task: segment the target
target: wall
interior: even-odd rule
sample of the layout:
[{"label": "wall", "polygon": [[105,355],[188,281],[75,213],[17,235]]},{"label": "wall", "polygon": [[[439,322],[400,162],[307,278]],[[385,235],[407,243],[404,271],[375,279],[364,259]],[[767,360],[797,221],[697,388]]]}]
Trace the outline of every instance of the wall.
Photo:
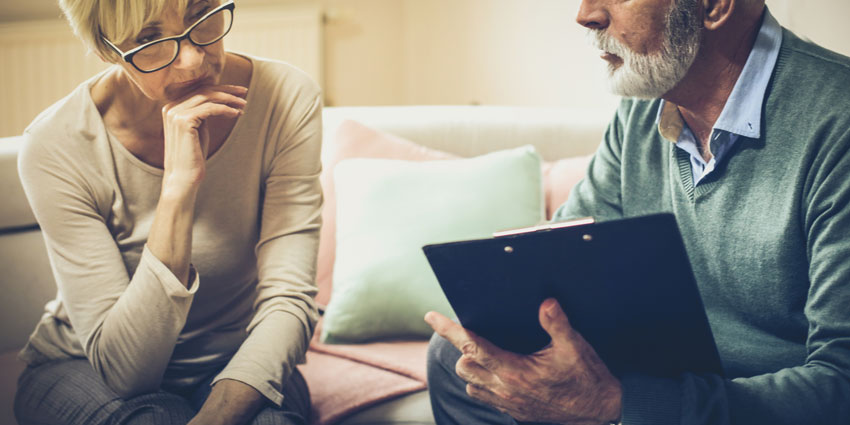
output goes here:
[{"label": "wall", "polygon": [[406,84],[406,103],[463,103],[572,106],[610,111],[617,101],[606,92],[603,65],[596,52],[586,46],[584,30],[572,20],[578,5],[575,1],[551,0],[526,0],[500,1],[497,8],[491,0],[468,0],[461,2],[450,0],[432,0],[425,2],[411,0],[407,2],[406,16],[408,33],[405,59],[408,69]]},{"label": "wall", "polygon": [[[421,104],[474,104],[553,105],[597,110],[601,113],[610,113],[617,100],[606,92],[603,63],[594,51],[585,45],[584,32],[573,20],[580,0],[339,0],[324,2],[334,17],[326,22],[326,62],[328,66],[326,80],[329,103],[338,105]],[[781,23],[798,33],[834,50],[850,56],[850,27],[844,22],[850,14],[850,0],[768,0],[767,4]]]},{"label": "wall", "polygon": [[[107,66],[93,54],[88,54],[82,43],[73,34],[66,22],[60,19],[42,19],[0,23],[0,97],[5,101],[0,104],[0,137],[20,134],[31,120],[42,110],[71,91],[79,84]],[[253,55],[287,60],[299,67],[319,81],[323,81],[323,31],[323,14],[318,3],[311,1],[264,2],[264,0],[239,2],[233,27],[225,42],[228,49]]]},{"label": "wall", "polygon": [[380,105],[405,103],[405,65],[403,58],[407,22],[404,17],[405,0],[321,0],[326,15],[324,54],[326,69],[324,84],[327,105]]},{"label": "wall", "polygon": [[[446,104],[493,104],[559,106],[584,109],[590,112],[609,115],[618,100],[607,93],[604,78],[604,64],[584,42],[584,32],[573,20],[581,0],[238,0],[237,23],[240,11],[277,8],[297,3],[319,8],[325,12],[321,60],[325,68],[314,73],[324,86],[327,105]],[[781,23],[803,36],[850,56],[850,27],[844,22],[850,14],[850,0],[766,0]],[[26,2],[0,0],[6,3],[0,22],[33,19],[58,21],[59,12],[53,0]],[[8,90],[19,90],[17,79],[30,77],[2,73],[8,64],[21,59],[28,51],[22,43],[15,56],[0,55],[0,80],[5,80],[0,97],[7,98]],[[44,84],[54,91],[52,98],[57,100],[83,78],[69,75],[62,68]],[[30,119],[36,112],[16,111]],[[1,105],[5,114],[16,106]]]}]

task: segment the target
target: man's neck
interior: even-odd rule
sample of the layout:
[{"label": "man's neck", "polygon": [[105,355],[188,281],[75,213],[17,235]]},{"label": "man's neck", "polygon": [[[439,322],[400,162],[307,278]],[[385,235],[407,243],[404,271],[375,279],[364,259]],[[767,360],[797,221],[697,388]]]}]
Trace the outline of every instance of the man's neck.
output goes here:
[{"label": "man's neck", "polygon": [[713,127],[720,115],[744,67],[755,42],[762,22],[761,15],[748,18],[743,15],[719,30],[706,33],[701,45],[699,53],[688,73],[675,88],[663,96],[664,99],[676,104],[684,120],[698,141],[703,157],[711,159],[709,139]]}]

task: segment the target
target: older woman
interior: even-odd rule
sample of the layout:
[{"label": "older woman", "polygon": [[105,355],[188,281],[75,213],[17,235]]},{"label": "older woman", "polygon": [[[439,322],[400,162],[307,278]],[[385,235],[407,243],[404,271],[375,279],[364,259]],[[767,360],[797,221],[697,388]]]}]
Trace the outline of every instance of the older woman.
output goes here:
[{"label": "older woman", "polygon": [[234,2],[217,0],[59,0],[76,34],[102,59],[115,64],[39,115],[26,131],[29,140],[20,158],[21,179],[45,239],[59,292],[20,355],[29,366],[20,377],[15,409],[20,424],[179,423],[305,423],[309,419],[308,388],[294,366],[303,360],[317,318],[314,279],[321,201],[320,185],[321,94],[314,82],[290,65],[225,52],[222,41],[232,25]]}]

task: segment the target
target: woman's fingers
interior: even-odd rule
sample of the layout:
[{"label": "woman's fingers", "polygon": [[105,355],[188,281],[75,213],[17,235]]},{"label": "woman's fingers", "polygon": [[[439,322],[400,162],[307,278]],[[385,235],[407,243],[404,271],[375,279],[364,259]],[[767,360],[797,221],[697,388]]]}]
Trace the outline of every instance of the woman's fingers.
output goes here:
[{"label": "woman's fingers", "polygon": [[215,85],[201,87],[182,99],[165,105],[162,110],[165,139],[163,167],[168,175],[178,176],[178,178],[168,180],[176,182],[175,184],[192,186],[197,184],[203,179],[207,154],[210,148],[209,118],[235,118],[243,112],[246,105],[247,88],[233,85]]},{"label": "woman's fingers", "polygon": [[[236,86],[210,86],[210,87],[199,90],[188,97],[176,102],[172,102],[164,107],[164,112],[175,110],[190,110],[195,107],[208,103],[224,104],[236,109],[244,109],[247,103],[245,99],[246,93],[244,88]],[[229,91],[217,90],[220,87],[230,89]]]},{"label": "woman's fingers", "polygon": [[208,119],[209,117],[218,116],[235,117],[242,113],[243,108],[239,107],[233,107],[232,105],[217,103],[212,103],[208,102],[193,108],[192,113],[197,119],[204,120]]}]

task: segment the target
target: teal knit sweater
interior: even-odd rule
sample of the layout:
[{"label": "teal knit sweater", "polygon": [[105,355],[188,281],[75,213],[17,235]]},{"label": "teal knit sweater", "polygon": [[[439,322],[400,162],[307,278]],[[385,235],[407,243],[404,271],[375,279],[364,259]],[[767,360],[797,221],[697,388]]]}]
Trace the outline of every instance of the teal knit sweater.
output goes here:
[{"label": "teal knit sweater", "polygon": [[688,154],[661,137],[655,124],[660,101],[623,100],[606,133],[604,141],[591,163],[586,178],[575,187],[569,199],[558,212],[556,220],[592,215],[600,220],[670,211],[677,217],[727,376],[686,374],[675,380],[641,376],[623,376],[623,424],[843,424],[850,424],[850,59],[803,41],[783,29],[783,45],[764,101],[761,139],[739,139],[726,160],[702,183],[694,188]]}]

